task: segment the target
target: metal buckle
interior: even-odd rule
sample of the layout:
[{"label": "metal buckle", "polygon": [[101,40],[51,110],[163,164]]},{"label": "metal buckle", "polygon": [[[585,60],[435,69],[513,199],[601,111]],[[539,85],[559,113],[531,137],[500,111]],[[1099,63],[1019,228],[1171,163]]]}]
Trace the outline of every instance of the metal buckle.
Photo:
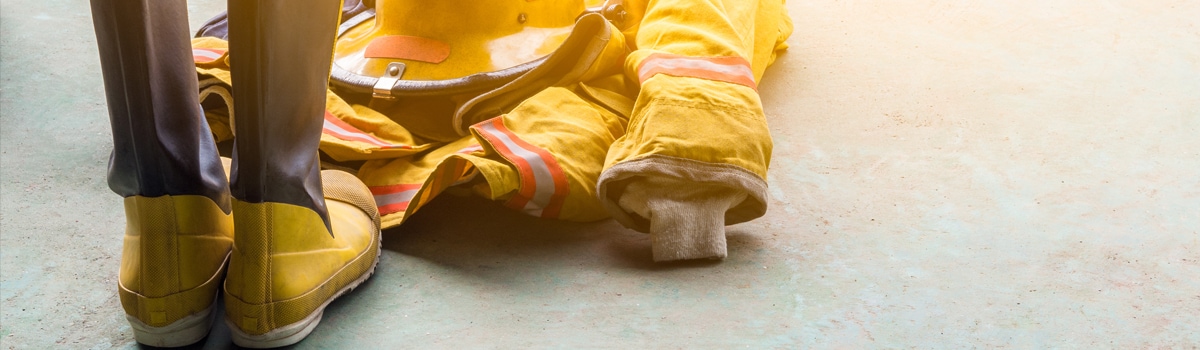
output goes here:
[{"label": "metal buckle", "polygon": [[400,62],[393,62],[388,64],[383,76],[379,78],[373,88],[373,97],[375,98],[387,100],[394,100],[397,98],[392,95],[392,89],[401,78],[407,66]]},{"label": "metal buckle", "polygon": [[616,27],[621,30],[626,29],[627,13],[623,5],[623,0],[607,0],[599,6],[585,9],[584,14],[593,13],[599,14],[604,17]]}]

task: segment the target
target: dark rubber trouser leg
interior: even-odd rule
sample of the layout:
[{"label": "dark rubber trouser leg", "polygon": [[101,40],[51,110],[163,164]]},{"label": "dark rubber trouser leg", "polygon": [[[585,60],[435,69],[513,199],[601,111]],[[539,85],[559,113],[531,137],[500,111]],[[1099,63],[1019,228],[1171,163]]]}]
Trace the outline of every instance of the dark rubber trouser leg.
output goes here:
[{"label": "dark rubber trouser leg", "polygon": [[230,208],[228,185],[212,138],[198,101],[198,85],[189,38],[185,0],[92,0],[91,4],[114,141],[114,149],[109,164],[108,181],[111,190],[122,196],[202,195],[210,198],[228,213]]},{"label": "dark rubber trouser leg", "polygon": [[329,220],[322,192],[318,155],[318,145],[323,122],[327,84],[341,3],[337,0],[229,0],[228,5],[230,55],[236,135],[231,185],[233,196],[239,200],[251,203],[272,202],[290,204],[310,208],[318,213],[328,226]]}]

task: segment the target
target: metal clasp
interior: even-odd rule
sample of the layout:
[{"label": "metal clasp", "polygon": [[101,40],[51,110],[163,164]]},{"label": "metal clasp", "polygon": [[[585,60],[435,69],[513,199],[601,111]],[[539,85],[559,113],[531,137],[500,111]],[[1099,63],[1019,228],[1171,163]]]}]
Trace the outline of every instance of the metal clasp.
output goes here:
[{"label": "metal clasp", "polygon": [[392,89],[401,78],[405,71],[406,67],[402,62],[393,62],[388,64],[383,76],[379,78],[373,88],[373,97],[375,98],[387,100],[394,100],[397,98],[392,95]]},{"label": "metal clasp", "polygon": [[597,7],[587,8],[583,14],[594,13],[599,14],[604,17],[616,27],[622,30],[626,28],[628,15],[623,5],[623,0],[606,0],[604,3]]}]

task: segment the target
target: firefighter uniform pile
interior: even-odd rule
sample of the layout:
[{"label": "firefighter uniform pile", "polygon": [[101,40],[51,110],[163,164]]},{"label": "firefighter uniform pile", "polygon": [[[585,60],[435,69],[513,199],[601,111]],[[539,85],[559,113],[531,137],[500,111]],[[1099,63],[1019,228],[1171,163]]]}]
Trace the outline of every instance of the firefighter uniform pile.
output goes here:
[{"label": "firefighter uniform pile", "polygon": [[[562,42],[546,60],[511,64],[540,65],[483,93],[448,98],[450,106],[433,114],[414,97],[390,103],[385,96],[367,96],[335,86],[328,91],[319,151],[329,160],[353,167],[374,197],[384,228],[398,226],[449,187],[458,186],[532,216],[584,222],[613,217],[625,226],[652,235],[655,261],[725,257],[724,226],[757,218],[766,212],[766,177],[772,145],[757,89],[766,68],[785,47],[791,24],[781,0],[625,1],[618,16],[582,15],[565,31],[538,27],[537,12],[521,12],[512,18],[525,34],[540,30]],[[389,71],[404,80],[452,79],[446,75],[421,78],[419,68],[452,63],[470,51],[453,40],[432,35],[376,35],[364,49],[349,48],[352,35],[367,36],[373,21],[351,22],[372,14],[344,12],[334,69],[367,52],[406,64],[407,72]],[[235,137],[232,84],[227,43],[220,38],[202,37],[193,40],[193,53],[200,80],[200,96],[210,128],[219,142]]]}]

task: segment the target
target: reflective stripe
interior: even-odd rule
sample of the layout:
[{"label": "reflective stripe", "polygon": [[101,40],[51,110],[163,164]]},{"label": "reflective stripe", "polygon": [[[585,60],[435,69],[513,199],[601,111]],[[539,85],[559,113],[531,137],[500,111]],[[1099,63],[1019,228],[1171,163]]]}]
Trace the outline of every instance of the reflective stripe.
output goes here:
[{"label": "reflective stripe", "polygon": [[412,199],[417,193],[421,186],[420,184],[398,184],[400,185],[380,186],[369,187],[381,214],[387,214],[406,211]]},{"label": "reflective stripe", "polygon": [[381,215],[385,216],[394,215],[401,215],[404,219],[413,214],[449,187],[469,182],[476,176],[477,172],[471,162],[455,157],[451,157],[444,160],[419,184],[402,184],[379,186],[369,186]]},{"label": "reflective stripe", "polygon": [[639,82],[643,82],[655,75],[660,73],[680,77],[691,77],[732,83],[746,86],[756,90],[753,72],[748,61],[740,57],[733,56],[715,57],[690,57],[659,53],[654,53],[645,58],[638,69]]},{"label": "reflective stripe", "polygon": [[367,143],[383,149],[391,149],[395,148],[404,149],[411,149],[412,145],[403,145],[388,143],[372,135],[366,133],[346,123],[327,111],[324,116],[323,133],[345,141],[353,141]]},{"label": "reflective stripe", "polygon": [[454,157],[443,159],[435,170],[429,175],[422,186],[421,190],[413,200],[408,215],[415,213],[417,209],[425,205],[449,187],[462,183],[465,178],[474,171],[473,165],[469,162],[460,158]]},{"label": "reflective stripe", "polygon": [[195,63],[210,63],[215,61],[223,57],[226,51],[217,49],[193,48],[193,56]]},{"label": "reflective stripe", "polygon": [[553,156],[543,149],[531,145],[519,138],[504,126],[499,117],[474,125],[478,133],[488,141],[498,153],[517,167],[520,180],[519,191],[505,204],[512,208],[521,210],[530,215],[546,218],[557,218],[569,189],[566,177]]},{"label": "reflective stripe", "polygon": [[475,145],[468,146],[456,152],[457,153],[464,154],[468,154],[484,150],[482,146],[477,144]]}]

